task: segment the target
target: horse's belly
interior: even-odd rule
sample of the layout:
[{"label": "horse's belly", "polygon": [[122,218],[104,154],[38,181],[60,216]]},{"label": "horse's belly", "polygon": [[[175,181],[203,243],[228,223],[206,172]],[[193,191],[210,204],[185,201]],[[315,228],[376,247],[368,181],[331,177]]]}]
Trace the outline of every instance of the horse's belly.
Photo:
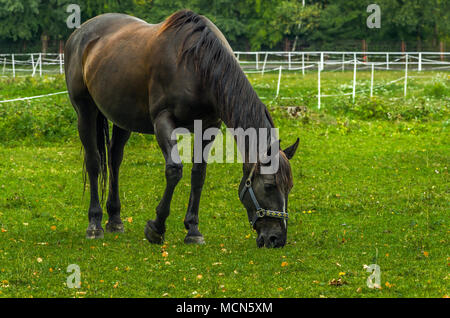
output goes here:
[{"label": "horse's belly", "polygon": [[116,125],[123,129],[135,132],[144,133],[154,133],[153,125],[148,111],[145,111],[145,107],[142,102],[125,96],[117,96],[117,98],[109,98],[103,102],[101,98],[98,102],[94,95],[93,97],[100,111],[111,121]]}]

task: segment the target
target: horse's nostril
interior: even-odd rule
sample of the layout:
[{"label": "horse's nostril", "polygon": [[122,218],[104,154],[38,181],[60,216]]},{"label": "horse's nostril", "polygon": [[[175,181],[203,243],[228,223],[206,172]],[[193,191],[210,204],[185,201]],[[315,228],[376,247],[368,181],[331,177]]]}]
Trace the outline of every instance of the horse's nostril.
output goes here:
[{"label": "horse's nostril", "polygon": [[257,238],[256,242],[258,247],[264,247],[264,246],[268,248],[281,247],[284,245],[281,239],[280,240],[280,236],[274,234],[266,236],[267,235],[262,234]]},{"label": "horse's nostril", "polygon": [[256,241],[257,245],[259,248],[264,247],[265,241],[264,243],[264,238],[260,236]]},{"label": "horse's nostril", "polygon": [[272,245],[274,245],[276,242],[278,238],[276,237],[278,236],[272,235],[269,237],[269,243]]}]

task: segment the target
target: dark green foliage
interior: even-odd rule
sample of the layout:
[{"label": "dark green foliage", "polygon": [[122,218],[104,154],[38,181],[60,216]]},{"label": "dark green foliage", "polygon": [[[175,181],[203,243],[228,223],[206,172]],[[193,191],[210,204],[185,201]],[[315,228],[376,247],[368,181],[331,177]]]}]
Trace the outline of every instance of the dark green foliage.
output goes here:
[{"label": "dark green foliage", "polygon": [[[362,40],[365,40],[369,50],[388,50],[401,51],[400,41],[404,41],[408,50],[419,50],[438,51],[440,42],[448,45],[449,37],[450,2],[442,0],[422,1],[381,0],[377,2],[381,10],[381,29],[371,29],[367,27],[366,20],[371,13],[366,11],[368,5],[374,2],[369,0],[359,1],[348,1],[344,0],[328,1],[308,0],[304,8],[300,0],[126,0],[119,1],[106,0],[87,0],[79,2],[82,22],[97,15],[108,12],[121,12],[136,16],[152,23],[158,23],[179,9],[191,9],[210,18],[223,32],[235,50],[283,49],[334,50],[362,50]],[[68,15],[66,8],[71,0],[0,0],[0,42],[5,43],[3,51],[9,52],[11,43],[17,47],[16,52],[31,50],[38,51],[43,36],[49,38],[49,45],[60,39],[65,40],[73,30],[67,29],[66,22]],[[54,44],[53,51],[58,48]]]}]

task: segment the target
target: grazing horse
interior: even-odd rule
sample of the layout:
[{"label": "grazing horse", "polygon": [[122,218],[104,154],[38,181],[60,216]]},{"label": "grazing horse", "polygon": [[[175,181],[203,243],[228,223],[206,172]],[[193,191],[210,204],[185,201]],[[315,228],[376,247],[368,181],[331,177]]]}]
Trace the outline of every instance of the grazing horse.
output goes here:
[{"label": "grazing horse", "polygon": [[[88,20],[70,36],[65,47],[65,68],[66,82],[71,102],[78,116],[78,131],[85,153],[85,165],[90,185],[89,224],[86,233],[87,238],[103,238],[102,210],[99,198],[99,179],[102,192],[106,186],[109,169],[109,190],[106,207],[109,218],[105,229],[110,232],[123,232],[123,224],[120,217],[119,182],[119,170],[123,157],[123,149],[132,132],[154,134],[165,159],[165,171],[166,185],[162,198],[156,209],[156,219],[147,221],[145,234],[150,243],[160,244],[164,241],[165,223],[170,211],[170,204],[175,187],[182,177],[182,163],[178,160],[177,143],[171,136],[175,129],[183,127],[193,132],[194,120],[201,120],[203,129],[220,126],[222,122],[229,128],[242,128],[269,129],[274,127],[273,121],[266,107],[260,100],[247,79],[224,36],[213,23],[206,18],[186,9],[173,14],[163,22],[153,25],[134,17],[122,14],[105,14]],[[243,160],[243,176],[238,190],[240,199],[247,210],[249,220],[258,234],[257,246],[280,247],[285,246],[287,234],[287,196],[293,184],[289,160],[293,157],[298,145],[298,138],[296,143],[283,151],[278,147],[279,169],[271,175],[261,173],[261,159],[254,163]],[[206,173],[207,160],[203,158],[192,165],[190,198],[184,222],[187,232],[185,243],[204,244],[204,239],[198,228],[198,213],[201,193]],[[108,120],[113,123],[111,139],[109,135]],[[201,144],[202,150],[208,147],[209,141]],[[248,150],[241,155],[248,159]]]}]

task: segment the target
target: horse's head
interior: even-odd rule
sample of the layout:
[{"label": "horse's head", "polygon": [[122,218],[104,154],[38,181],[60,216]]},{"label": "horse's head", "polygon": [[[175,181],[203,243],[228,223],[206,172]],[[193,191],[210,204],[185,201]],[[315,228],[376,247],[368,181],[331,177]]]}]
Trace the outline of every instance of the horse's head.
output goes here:
[{"label": "horse's head", "polygon": [[246,163],[243,167],[243,176],[239,188],[239,193],[240,199],[247,211],[248,217],[251,224],[256,231],[258,236],[256,241],[258,247],[283,247],[286,243],[287,233],[288,215],[287,211],[288,205],[288,195],[293,185],[292,173],[289,161],[294,155],[298,147],[299,139],[295,143],[284,150],[280,150],[277,159],[279,163],[277,171],[273,174],[261,174],[261,163]]}]

